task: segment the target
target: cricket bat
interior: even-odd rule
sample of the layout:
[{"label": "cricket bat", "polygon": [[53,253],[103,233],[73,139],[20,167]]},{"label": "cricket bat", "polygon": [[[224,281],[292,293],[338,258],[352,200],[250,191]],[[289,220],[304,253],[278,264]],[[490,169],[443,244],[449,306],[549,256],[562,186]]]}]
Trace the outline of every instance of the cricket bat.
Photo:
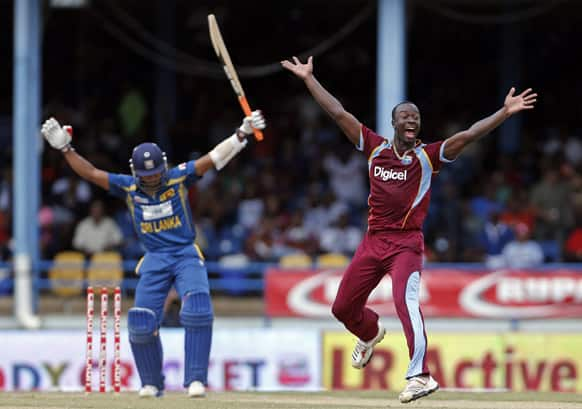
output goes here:
[{"label": "cricket bat", "polygon": [[[232,87],[236,94],[243,111],[246,116],[250,116],[252,111],[247,100],[243,89],[227,49],[224,43],[218,24],[214,15],[210,14],[208,18],[210,36],[213,47],[222,65],[226,75],[230,82]],[[253,130],[256,139],[259,141],[263,140],[263,135],[262,131],[258,129]]]}]

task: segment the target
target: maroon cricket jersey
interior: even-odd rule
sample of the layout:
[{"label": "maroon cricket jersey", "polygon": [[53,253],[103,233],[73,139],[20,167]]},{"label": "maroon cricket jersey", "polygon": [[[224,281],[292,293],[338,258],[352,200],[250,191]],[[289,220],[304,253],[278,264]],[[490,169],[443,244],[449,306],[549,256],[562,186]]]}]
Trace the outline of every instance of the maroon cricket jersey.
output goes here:
[{"label": "maroon cricket jersey", "polygon": [[358,150],[363,151],[368,159],[368,164],[370,185],[368,227],[370,232],[389,231],[420,231],[428,210],[432,176],[438,172],[443,162],[451,162],[443,156],[444,141],[428,144],[424,144],[419,141],[415,147],[400,159],[396,154],[392,143],[368,128],[362,124]]}]

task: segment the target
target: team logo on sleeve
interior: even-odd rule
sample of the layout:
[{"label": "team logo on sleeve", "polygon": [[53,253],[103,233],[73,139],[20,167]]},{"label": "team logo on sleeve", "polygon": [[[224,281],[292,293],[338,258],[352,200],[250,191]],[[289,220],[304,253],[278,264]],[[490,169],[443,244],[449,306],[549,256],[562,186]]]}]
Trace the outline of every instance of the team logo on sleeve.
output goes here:
[{"label": "team logo on sleeve", "polygon": [[187,163],[182,163],[178,165],[178,169],[183,171],[186,170],[187,166]]},{"label": "team logo on sleeve", "polygon": [[171,188],[160,195],[160,201],[165,201],[175,196],[175,190],[172,188]]}]

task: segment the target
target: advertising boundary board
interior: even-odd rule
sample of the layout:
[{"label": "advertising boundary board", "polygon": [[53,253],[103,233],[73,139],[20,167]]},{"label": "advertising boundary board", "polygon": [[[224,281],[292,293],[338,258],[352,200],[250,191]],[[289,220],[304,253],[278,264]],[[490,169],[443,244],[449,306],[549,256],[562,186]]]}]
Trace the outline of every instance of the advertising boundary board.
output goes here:
[{"label": "advertising boundary board", "polygon": [[[420,303],[425,317],[487,318],[498,319],[571,318],[582,316],[582,274],[575,270],[561,269],[540,271],[528,270],[515,270],[488,272],[483,270],[470,272],[457,269],[429,269],[422,272],[420,288]],[[331,307],[337,293],[343,270],[304,269],[298,270],[271,269],[266,272],[265,283],[265,311],[269,317],[279,317],[332,318]],[[392,298],[392,284],[389,276],[385,276],[368,298],[368,305],[382,316],[396,316]]]},{"label": "advertising boundary board", "polygon": [[[319,390],[321,383],[321,332],[316,329],[218,329],[214,331],[208,380],[210,390]],[[22,331],[0,331],[2,343],[0,350],[0,391],[19,390],[48,390],[79,391],[84,387],[85,365],[85,332],[81,330],[56,330]],[[167,390],[183,390],[184,336],[183,329],[161,328],[161,334],[164,351],[164,370]],[[127,332],[124,328],[121,332],[121,390],[136,390],[141,386],[128,341]],[[111,332],[107,349],[107,386],[111,390],[113,360],[113,337]],[[97,359],[94,359],[93,377],[95,390],[98,377]]]}]

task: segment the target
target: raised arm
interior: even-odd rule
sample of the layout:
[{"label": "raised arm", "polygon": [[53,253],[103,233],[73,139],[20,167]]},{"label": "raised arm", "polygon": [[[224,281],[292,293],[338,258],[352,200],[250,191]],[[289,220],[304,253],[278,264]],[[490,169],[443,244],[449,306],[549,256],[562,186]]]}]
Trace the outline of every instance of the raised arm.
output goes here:
[{"label": "raised arm", "polygon": [[320,84],[313,74],[313,57],[309,57],[306,64],[301,63],[297,57],[293,57],[294,62],[288,61],[281,61],[282,66],[303,80],[308,89],[316,101],[338,125],[351,142],[355,145],[359,144],[361,125],[359,121],[350,113],[345,110],[341,103]]},{"label": "raised arm", "polygon": [[49,118],[42,126],[41,131],[44,137],[51,146],[56,149],[61,150],[65,159],[71,168],[82,178],[97,185],[105,190],[109,190],[109,182],[108,173],[97,168],[83,157],[75,152],[71,145],[72,127],[63,127],[53,118]]},{"label": "raised arm", "polygon": [[532,93],[532,89],[529,88],[518,95],[514,97],[515,89],[512,87],[506,97],[504,102],[504,106],[493,114],[475,123],[466,130],[459,132],[447,139],[443,152],[445,159],[454,160],[462,151],[467,145],[478,140],[489,133],[500,125],[511,116],[523,110],[533,109],[537,97],[537,93]]},{"label": "raised arm", "polygon": [[248,142],[247,137],[253,133],[253,129],[265,129],[266,123],[264,116],[260,110],[255,110],[251,115],[244,118],[242,123],[235,133],[220,143],[212,150],[207,154],[201,157],[195,161],[196,174],[201,176],[213,167],[220,170],[236,155],[246,146]]}]

